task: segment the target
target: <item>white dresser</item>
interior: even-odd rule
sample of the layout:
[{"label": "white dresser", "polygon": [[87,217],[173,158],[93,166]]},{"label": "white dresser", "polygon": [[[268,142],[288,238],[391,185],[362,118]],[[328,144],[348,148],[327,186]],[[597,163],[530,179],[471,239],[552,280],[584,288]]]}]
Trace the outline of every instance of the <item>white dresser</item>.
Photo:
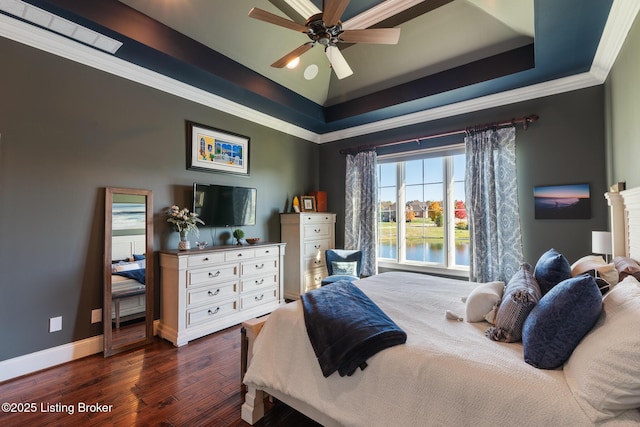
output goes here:
[{"label": "white dresser", "polygon": [[296,299],[303,293],[321,286],[322,279],[327,276],[324,252],[328,249],[333,249],[335,245],[335,227],[336,215],[332,213],[293,213],[293,214],[280,214],[281,230],[281,241],[287,244],[287,253],[284,260],[284,296],[288,299]]},{"label": "white dresser", "polygon": [[160,251],[161,295],[161,309],[158,333],[161,337],[170,341],[176,346],[182,346],[192,340],[240,323],[246,320],[272,312],[284,302],[282,284],[285,243],[264,243],[253,246],[221,246],[203,250],[169,251]]}]

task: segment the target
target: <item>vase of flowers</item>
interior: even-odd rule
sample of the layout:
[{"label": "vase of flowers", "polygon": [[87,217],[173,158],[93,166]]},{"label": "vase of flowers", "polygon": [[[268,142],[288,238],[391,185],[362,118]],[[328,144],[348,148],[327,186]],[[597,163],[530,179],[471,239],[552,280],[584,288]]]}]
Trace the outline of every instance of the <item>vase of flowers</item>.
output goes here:
[{"label": "vase of flowers", "polygon": [[180,235],[179,250],[185,250],[190,249],[190,242],[188,238],[189,233],[192,231],[198,236],[199,235],[198,224],[204,225],[204,223],[195,212],[191,212],[186,208],[181,208],[174,204],[167,212],[167,222],[172,223]]}]

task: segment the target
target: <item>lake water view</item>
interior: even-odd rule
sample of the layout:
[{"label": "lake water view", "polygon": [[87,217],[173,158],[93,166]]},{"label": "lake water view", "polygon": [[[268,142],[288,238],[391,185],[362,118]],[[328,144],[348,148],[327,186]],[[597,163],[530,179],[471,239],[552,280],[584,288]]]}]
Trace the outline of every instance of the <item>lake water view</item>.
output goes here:
[{"label": "lake water view", "polygon": [[[426,241],[422,243],[412,244],[408,243],[406,249],[406,257],[407,261],[426,262],[444,264],[444,245],[440,242],[432,242]],[[455,245],[455,265],[461,265],[468,266],[470,262],[470,243],[467,241],[458,241]],[[397,248],[395,243],[382,243],[378,242],[378,257],[382,258],[397,259]]]}]

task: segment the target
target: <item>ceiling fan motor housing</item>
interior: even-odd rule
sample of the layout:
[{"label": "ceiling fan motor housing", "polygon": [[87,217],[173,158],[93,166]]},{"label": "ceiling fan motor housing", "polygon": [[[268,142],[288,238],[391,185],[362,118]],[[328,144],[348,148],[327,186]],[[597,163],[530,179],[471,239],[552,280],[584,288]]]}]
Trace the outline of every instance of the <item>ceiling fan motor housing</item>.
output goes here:
[{"label": "ceiling fan motor housing", "polygon": [[307,19],[306,24],[308,37],[315,43],[316,42],[324,46],[334,46],[341,41],[338,36],[343,32],[341,22],[338,22],[334,27],[327,27],[323,20],[322,13],[318,13]]}]

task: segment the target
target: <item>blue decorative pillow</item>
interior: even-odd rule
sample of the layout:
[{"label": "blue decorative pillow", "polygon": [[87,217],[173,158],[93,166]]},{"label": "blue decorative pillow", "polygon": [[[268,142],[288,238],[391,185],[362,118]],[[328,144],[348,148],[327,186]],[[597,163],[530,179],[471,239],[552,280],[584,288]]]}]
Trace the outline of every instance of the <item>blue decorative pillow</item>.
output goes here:
[{"label": "blue decorative pillow", "polygon": [[524,358],[527,363],[538,368],[547,369],[555,369],[565,362],[582,339],[591,329],[599,318],[602,308],[602,295],[593,277],[586,274],[565,280],[554,287],[545,295],[541,299],[531,312],[525,321],[522,333],[522,338],[524,349]]},{"label": "blue decorative pillow", "polygon": [[138,261],[146,259],[144,254],[133,254],[133,257],[134,261]]},{"label": "blue decorative pillow", "polygon": [[511,278],[506,287],[495,318],[495,326],[490,328],[486,332],[486,336],[495,341],[508,342],[516,342],[521,340],[524,321],[541,297],[541,293],[537,283],[530,270],[531,266],[528,264],[523,264],[518,272]]},{"label": "blue decorative pillow", "polygon": [[571,266],[567,259],[561,254],[554,249],[550,249],[540,257],[535,267],[534,276],[540,287],[543,296],[552,288],[562,281],[572,277]]}]

